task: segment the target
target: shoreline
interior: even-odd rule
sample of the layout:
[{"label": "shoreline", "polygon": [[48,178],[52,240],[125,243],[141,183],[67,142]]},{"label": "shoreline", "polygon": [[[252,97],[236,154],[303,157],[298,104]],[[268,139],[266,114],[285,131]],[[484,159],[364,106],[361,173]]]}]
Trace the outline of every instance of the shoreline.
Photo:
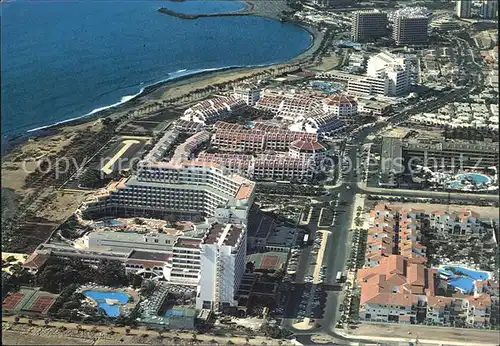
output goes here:
[{"label": "shoreline", "polygon": [[[293,21],[286,22],[295,25],[308,32],[311,39],[310,45],[288,60],[266,64],[233,66],[228,66],[197,71],[172,78],[167,78],[143,87],[139,92],[133,95],[123,95],[121,100],[113,104],[99,107],[85,114],[70,119],[62,120],[52,124],[41,126],[28,130],[10,135],[2,135],[1,151],[2,156],[14,151],[17,147],[32,138],[38,138],[53,135],[63,128],[92,122],[116,113],[120,113],[134,110],[138,106],[148,101],[161,101],[161,97],[151,97],[151,94],[161,92],[177,86],[191,84],[202,80],[224,75],[233,72],[250,72],[260,68],[277,66],[300,62],[313,53],[319,46],[322,36],[320,32],[314,27]],[[251,1],[243,1],[247,7],[240,11],[253,11],[257,6]],[[255,12],[250,14],[251,15],[277,20],[279,19],[275,16]]]}]

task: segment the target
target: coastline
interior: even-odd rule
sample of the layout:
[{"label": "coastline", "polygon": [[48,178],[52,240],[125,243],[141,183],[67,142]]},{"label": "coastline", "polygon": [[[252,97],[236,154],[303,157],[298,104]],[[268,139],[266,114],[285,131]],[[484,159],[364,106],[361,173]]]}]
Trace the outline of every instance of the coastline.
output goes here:
[{"label": "coastline", "polygon": [[[270,67],[300,62],[313,54],[318,47],[322,39],[321,34],[316,28],[292,21],[286,23],[288,23],[298,26],[309,33],[311,40],[310,45],[302,50],[297,56],[285,61],[261,65],[229,66],[196,71],[179,76],[167,78],[141,88],[139,92],[134,95],[123,95],[120,101],[110,105],[99,107],[85,114],[69,119],[64,120],[51,124],[38,127],[16,134],[2,136],[1,149],[2,156],[14,150],[17,146],[21,145],[31,138],[38,138],[52,135],[64,128],[92,122],[104,117],[117,113],[124,113],[128,111],[132,111],[145,102],[157,101],[161,101],[161,95],[167,90],[179,86],[184,86],[207,79],[215,77],[224,76],[233,72],[250,73],[264,67]],[[266,4],[263,2],[244,1],[246,8],[234,13],[236,14],[248,11],[250,15],[263,17],[275,20],[279,18],[277,13],[266,12]]]}]

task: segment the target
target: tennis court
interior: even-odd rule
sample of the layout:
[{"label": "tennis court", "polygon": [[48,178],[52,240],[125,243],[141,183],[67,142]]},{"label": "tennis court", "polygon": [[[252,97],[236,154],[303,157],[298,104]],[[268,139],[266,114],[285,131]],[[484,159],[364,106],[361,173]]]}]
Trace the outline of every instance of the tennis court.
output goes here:
[{"label": "tennis court", "polygon": [[3,308],[6,309],[10,310],[15,309],[18,304],[22,301],[25,296],[25,295],[19,292],[16,292],[16,293],[9,295],[3,302]]},{"label": "tennis court", "polygon": [[46,314],[52,305],[55,301],[55,298],[50,296],[37,296],[31,305],[27,304],[25,306],[23,310],[27,310],[28,311],[42,314]]},{"label": "tennis court", "polygon": [[9,310],[15,312],[30,312],[44,315],[48,313],[49,310],[56,300],[58,295],[43,291],[22,287],[20,291],[9,295],[5,298],[2,305],[4,310]]},{"label": "tennis court", "polygon": [[280,252],[268,252],[264,253],[258,253],[247,256],[247,262],[253,262],[255,265],[255,270],[277,270],[284,267],[287,259],[287,254]]}]

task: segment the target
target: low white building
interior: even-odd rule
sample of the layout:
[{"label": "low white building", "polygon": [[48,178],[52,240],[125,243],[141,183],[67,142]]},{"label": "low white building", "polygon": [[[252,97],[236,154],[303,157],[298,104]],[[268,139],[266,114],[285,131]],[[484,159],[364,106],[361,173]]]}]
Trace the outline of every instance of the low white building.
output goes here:
[{"label": "low white building", "polygon": [[212,124],[219,120],[223,120],[244,110],[247,106],[245,102],[230,96],[217,96],[213,98],[199,102],[185,111],[181,119],[189,121],[198,122],[204,124]]},{"label": "low white building", "polygon": [[346,126],[345,122],[343,120],[339,119],[333,114],[324,112],[322,110],[318,111],[312,112],[304,116],[297,118],[295,122],[289,127],[290,131],[313,133],[319,136],[330,136],[335,134],[344,130]]},{"label": "low white building", "polygon": [[449,213],[446,211],[441,210],[430,213],[429,217],[430,223],[430,227],[439,233],[449,235],[473,235],[477,236],[481,235],[484,229],[478,214],[469,210],[458,213]]}]

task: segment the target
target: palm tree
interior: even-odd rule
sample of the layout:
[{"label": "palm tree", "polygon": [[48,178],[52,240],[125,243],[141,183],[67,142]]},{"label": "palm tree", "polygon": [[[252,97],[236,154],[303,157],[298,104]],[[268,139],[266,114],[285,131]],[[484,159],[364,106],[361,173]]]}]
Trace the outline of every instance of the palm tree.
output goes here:
[{"label": "palm tree", "polygon": [[125,330],[125,334],[128,335],[130,334],[131,329],[130,328],[126,328]]},{"label": "palm tree", "polygon": [[48,318],[44,320],[44,323],[46,327],[48,327],[50,323],[50,321]]},{"label": "palm tree", "polygon": [[19,316],[15,316],[14,319],[15,324],[19,323],[20,319],[20,317]]}]

